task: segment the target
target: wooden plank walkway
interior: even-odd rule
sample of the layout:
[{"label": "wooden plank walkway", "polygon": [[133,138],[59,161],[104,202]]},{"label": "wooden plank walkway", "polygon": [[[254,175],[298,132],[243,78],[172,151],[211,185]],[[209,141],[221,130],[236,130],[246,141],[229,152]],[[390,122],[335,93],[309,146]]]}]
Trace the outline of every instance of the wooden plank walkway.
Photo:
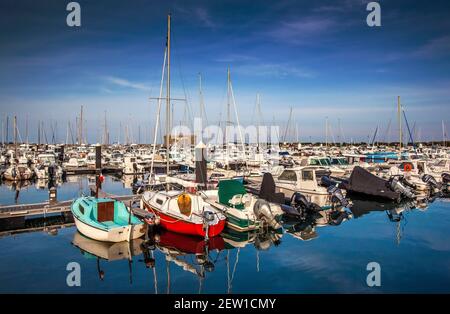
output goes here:
[{"label": "wooden plank walkway", "polygon": [[[18,217],[37,216],[44,216],[50,214],[70,212],[70,207],[73,201],[72,199],[67,201],[62,201],[55,204],[50,205],[48,201],[46,202],[31,204],[22,204],[16,205],[0,206],[0,219],[5,219]],[[119,196],[110,194],[103,191],[99,191],[99,197],[106,198],[112,198],[124,202],[131,202],[139,200],[141,196],[139,195],[129,195]]]}]

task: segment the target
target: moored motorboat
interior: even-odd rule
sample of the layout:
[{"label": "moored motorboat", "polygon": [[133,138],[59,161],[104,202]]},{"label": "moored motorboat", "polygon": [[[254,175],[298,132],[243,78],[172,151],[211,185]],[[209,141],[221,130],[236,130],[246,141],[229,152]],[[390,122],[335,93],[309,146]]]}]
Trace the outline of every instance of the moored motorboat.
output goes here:
[{"label": "moored motorboat", "polygon": [[280,223],[283,212],[279,204],[266,201],[248,193],[242,183],[237,180],[221,180],[219,184],[218,190],[207,190],[202,192],[205,201],[222,212],[227,218],[227,225],[231,228],[240,231],[246,231],[258,229],[264,226],[268,226],[275,230],[281,227]]}]

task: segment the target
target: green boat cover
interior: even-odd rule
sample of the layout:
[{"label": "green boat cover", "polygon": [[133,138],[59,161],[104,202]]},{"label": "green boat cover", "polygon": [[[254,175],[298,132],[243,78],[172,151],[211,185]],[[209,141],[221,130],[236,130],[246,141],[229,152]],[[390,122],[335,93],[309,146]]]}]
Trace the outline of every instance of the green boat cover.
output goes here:
[{"label": "green boat cover", "polygon": [[[247,193],[242,183],[236,180],[230,179],[232,180],[224,180],[220,181],[218,187],[218,191],[219,203],[228,206],[230,206],[229,201],[232,199],[234,195],[238,195],[239,194],[243,195]],[[238,209],[242,209],[244,208],[244,204],[240,204],[234,207]]]}]

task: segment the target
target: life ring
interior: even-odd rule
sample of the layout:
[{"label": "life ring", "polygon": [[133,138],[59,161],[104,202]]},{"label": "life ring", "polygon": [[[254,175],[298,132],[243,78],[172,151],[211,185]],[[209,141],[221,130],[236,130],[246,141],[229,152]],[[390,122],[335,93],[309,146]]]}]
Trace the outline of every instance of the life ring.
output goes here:
[{"label": "life ring", "polygon": [[404,167],[404,171],[406,172],[410,172],[412,169],[412,165],[409,163],[405,163]]}]

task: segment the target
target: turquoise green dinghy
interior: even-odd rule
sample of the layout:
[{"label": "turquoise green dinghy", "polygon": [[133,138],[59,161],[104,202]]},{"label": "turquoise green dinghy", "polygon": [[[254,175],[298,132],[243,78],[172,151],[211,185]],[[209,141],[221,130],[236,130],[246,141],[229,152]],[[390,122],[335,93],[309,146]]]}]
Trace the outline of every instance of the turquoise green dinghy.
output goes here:
[{"label": "turquoise green dinghy", "polygon": [[119,201],[107,198],[81,197],[76,200],[72,203],[71,210],[77,228],[79,232],[88,237],[100,241],[115,242],[130,241],[138,238],[144,235],[146,230],[145,224],[132,214],[130,212],[124,203]]}]

